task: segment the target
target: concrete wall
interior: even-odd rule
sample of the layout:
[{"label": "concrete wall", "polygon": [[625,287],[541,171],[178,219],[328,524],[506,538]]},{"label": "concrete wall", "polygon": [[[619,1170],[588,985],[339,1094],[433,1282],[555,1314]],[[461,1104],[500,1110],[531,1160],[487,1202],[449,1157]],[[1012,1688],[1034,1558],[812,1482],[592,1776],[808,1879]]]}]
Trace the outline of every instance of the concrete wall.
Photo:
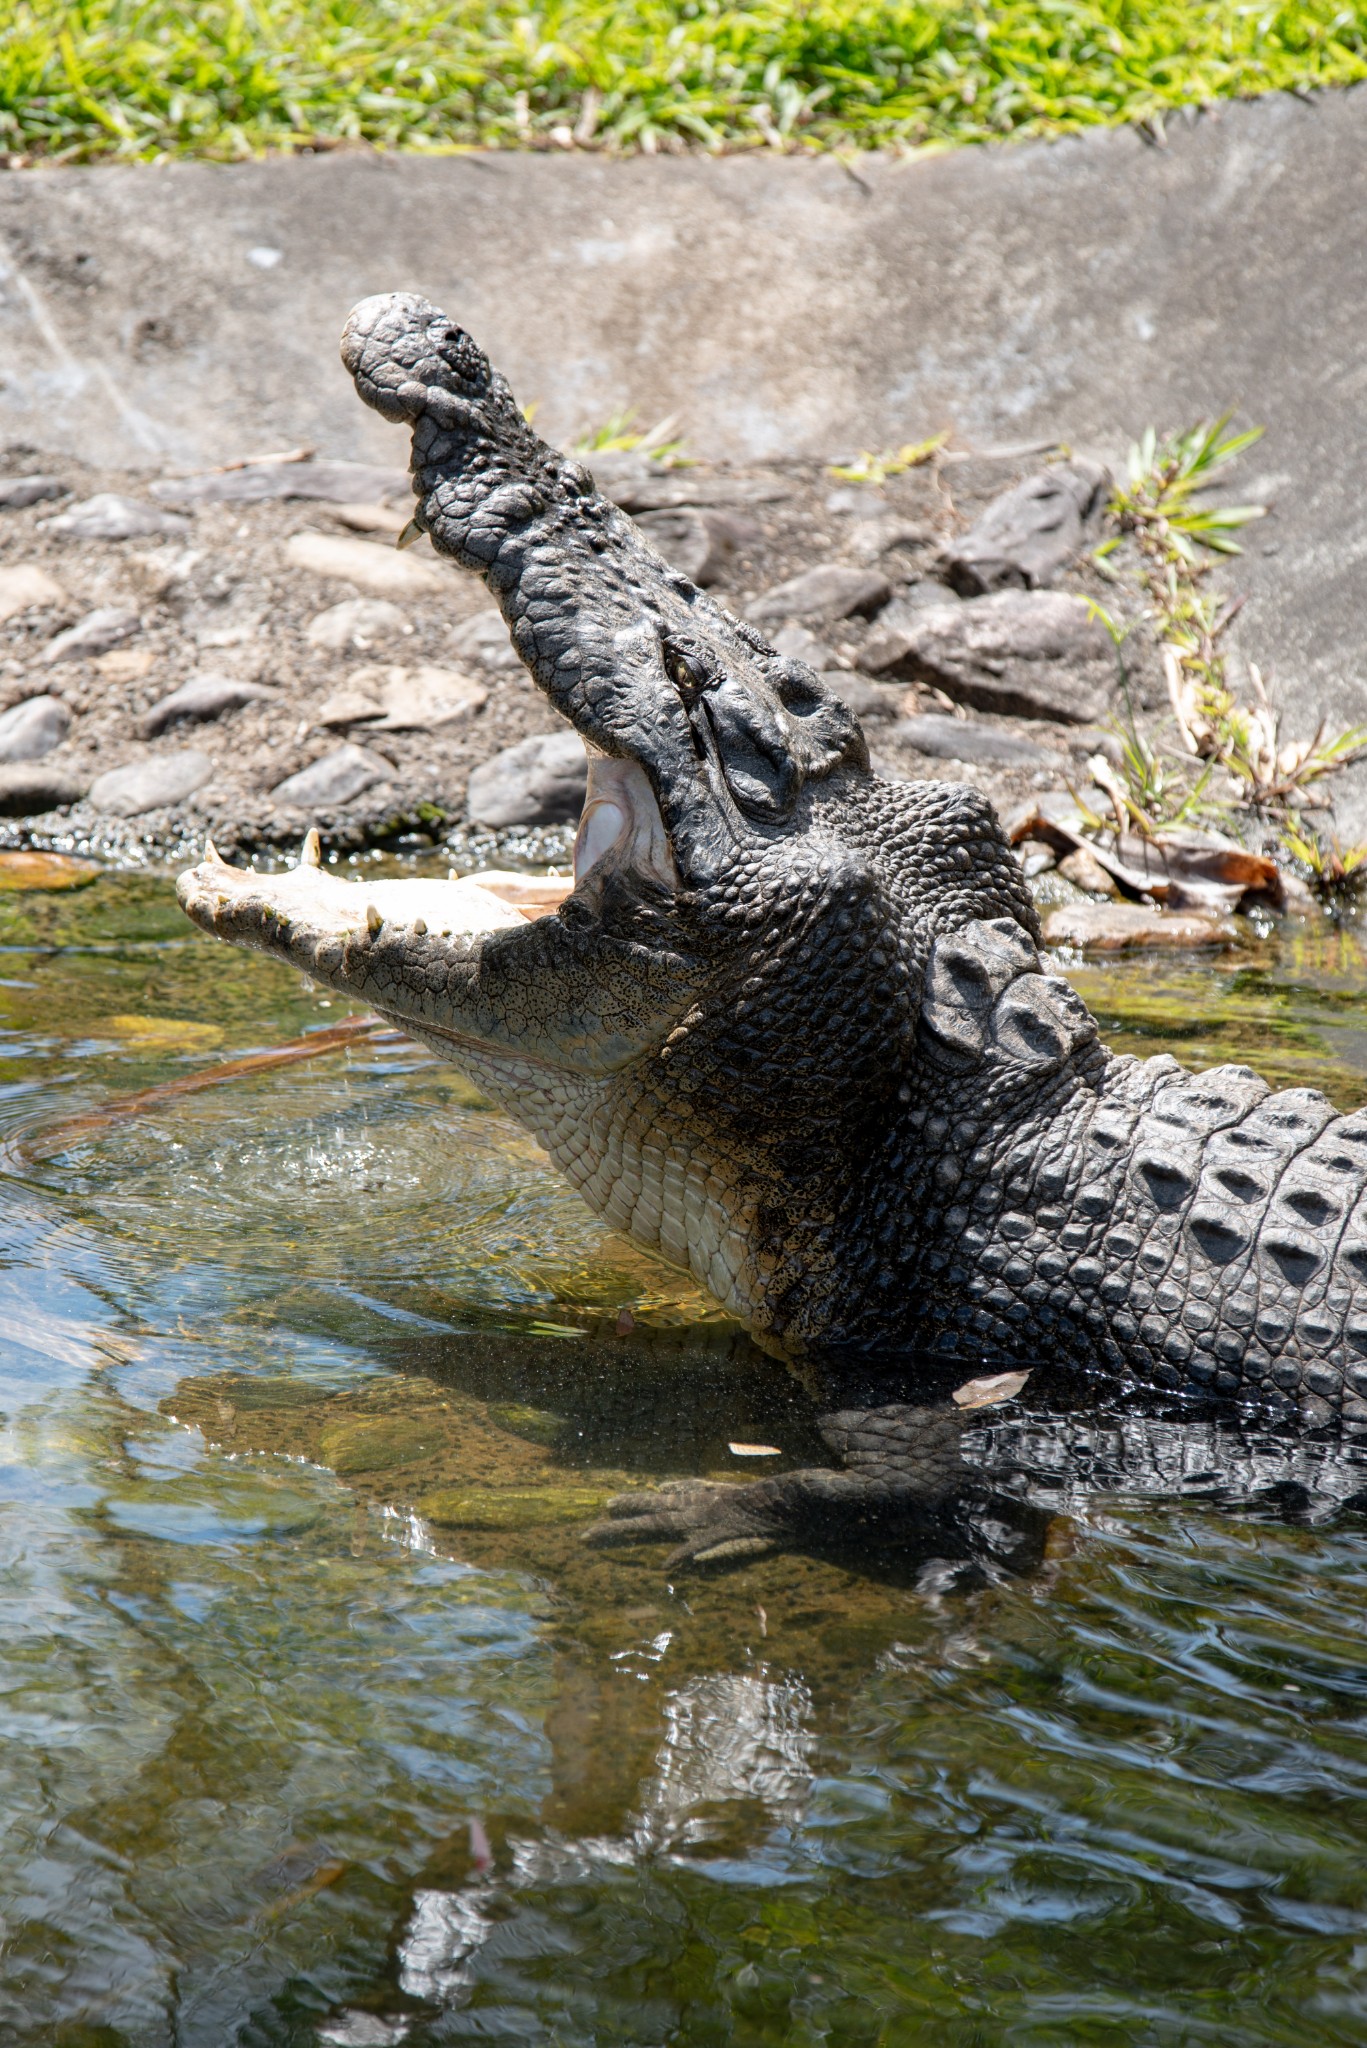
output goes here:
[{"label": "concrete wall", "polygon": [[718,455],[831,452],[921,436],[945,424],[979,445],[1060,437],[1113,455],[1144,424],[1177,425],[1229,405],[1270,430],[1242,484],[1275,494],[1279,516],[1255,534],[1242,576],[1251,593],[1244,643],[1270,658],[1281,689],[1338,717],[1367,717],[1362,621],[1367,612],[1367,238],[1361,225],[1367,90],[1306,103],[1275,97],[1174,124],[1162,149],[1126,130],[915,161],[661,158],[620,162],[562,156],[334,157],[231,166],[185,165],[0,173],[0,439],[161,469],[310,441],[332,454],[396,457],[399,437],[357,405],[336,363],[335,340],[350,303],[375,289],[420,288],[472,327],[552,436],[568,435],[631,403],[644,421],[674,411],[695,448]]}]

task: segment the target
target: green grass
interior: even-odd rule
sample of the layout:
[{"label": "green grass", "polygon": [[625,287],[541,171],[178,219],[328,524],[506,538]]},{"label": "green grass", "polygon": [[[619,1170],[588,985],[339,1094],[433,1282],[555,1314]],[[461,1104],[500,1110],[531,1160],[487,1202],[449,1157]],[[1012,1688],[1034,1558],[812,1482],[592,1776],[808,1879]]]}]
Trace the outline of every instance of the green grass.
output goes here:
[{"label": "green grass", "polygon": [[121,0],[0,0],[0,151],[46,157],[246,156],[260,151],[350,141],[405,148],[584,144],[619,149],[925,146],[1137,120],[1159,128],[1170,109],[1279,88],[1299,91],[1367,77],[1367,0],[1251,5],[1212,0],[1007,0],[992,6],[902,0],[758,0],[742,9],[711,0],[554,0],[539,12],[496,0]]}]

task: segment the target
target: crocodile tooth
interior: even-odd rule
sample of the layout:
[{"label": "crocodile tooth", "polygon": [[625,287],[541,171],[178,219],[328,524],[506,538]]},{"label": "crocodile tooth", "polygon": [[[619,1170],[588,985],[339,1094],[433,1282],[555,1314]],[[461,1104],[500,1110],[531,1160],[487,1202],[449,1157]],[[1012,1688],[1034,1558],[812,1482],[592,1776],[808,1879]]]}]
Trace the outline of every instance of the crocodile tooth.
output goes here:
[{"label": "crocodile tooth", "polygon": [[384,920],[378,909],[372,904],[367,904],[366,909],[366,922],[369,933],[374,936],[381,930]]},{"label": "crocodile tooth", "polygon": [[419,916],[413,922],[411,929],[416,936],[425,936],[428,930],[425,920]]},{"label": "crocodile tooth", "polygon": [[307,831],[302,844],[299,859],[300,866],[317,868],[321,866],[321,846],[319,833],[317,827],[312,827]]},{"label": "crocodile tooth", "polygon": [[227,865],[219,854],[211,838],[206,837],[205,846],[205,864],[210,863],[218,865]]}]

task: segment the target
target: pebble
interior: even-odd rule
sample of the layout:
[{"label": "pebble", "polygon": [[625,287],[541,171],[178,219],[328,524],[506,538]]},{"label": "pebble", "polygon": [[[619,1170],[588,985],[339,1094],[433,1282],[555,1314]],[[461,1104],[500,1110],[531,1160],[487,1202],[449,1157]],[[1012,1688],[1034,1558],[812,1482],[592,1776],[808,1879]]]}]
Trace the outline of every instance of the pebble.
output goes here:
[{"label": "pebble", "polygon": [[273,794],[280,803],[300,808],[346,803],[372,786],[393,776],[393,765],[384,758],[352,743],[340,746],[274,786]]},{"label": "pebble", "polygon": [[0,568],[0,624],[30,609],[66,606],[68,601],[66,592],[52,576],[35,564],[20,564]]},{"label": "pebble", "polygon": [[593,457],[590,465],[598,490],[624,510],[633,514],[689,506],[722,509],[745,509],[781,502],[793,496],[793,486],[777,478],[739,478],[715,475],[701,468],[662,472],[634,454],[619,455],[601,454]]},{"label": "pebble", "polygon": [[947,578],[963,596],[973,596],[1011,587],[1034,589],[1051,582],[1098,532],[1111,484],[1110,474],[1098,464],[1077,460],[1046,468],[999,495],[946,555]]},{"label": "pebble", "polygon": [[37,503],[60,498],[69,494],[69,487],[59,478],[46,475],[28,475],[12,477],[0,477],[0,509],[8,510],[21,509]]},{"label": "pebble", "polygon": [[1056,592],[1006,590],[967,601],[927,606],[886,627],[880,620],[860,651],[860,665],[871,673],[928,683],[960,702],[990,712],[1084,724],[1104,716],[1117,678],[1116,654],[1109,634],[1081,597]]},{"label": "pebble", "polygon": [[43,522],[47,530],[71,539],[112,541],[152,535],[184,535],[190,531],[190,522],[181,516],[116,493],[100,493]]},{"label": "pebble", "polygon": [[982,765],[1057,766],[1061,758],[1027,739],[993,729],[978,722],[956,719],[948,715],[931,713],[900,719],[888,736],[903,742],[932,757]]},{"label": "pebble", "polygon": [[342,651],[350,647],[363,650],[374,644],[412,633],[414,628],[403,612],[392,602],[375,598],[357,598],[342,601],[317,614],[307,626],[305,636],[310,645],[331,651]]},{"label": "pebble", "polygon": [[872,519],[859,519],[852,524],[846,536],[846,549],[857,562],[874,565],[896,547],[922,547],[934,539],[933,531],[923,525],[892,516]]},{"label": "pebble", "polygon": [[451,646],[457,654],[476,659],[484,666],[499,671],[517,670],[523,666],[510,638],[506,622],[497,607],[489,607],[478,612],[451,630]]},{"label": "pebble", "polygon": [[94,809],[127,818],[180,803],[208,780],[214,769],[209,756],[195,749],[185,749],[149,757],[109,771],[97,778],[89,790],[89,800]]},{"label": "pebble", "polygon": [[321,576],[349,582],[374,595],[390,599],[452,593],[453,576],[435,560],[421,558],[365,540],[310,532],[291,536],[285,550],[290,564]]},{"label": "pebble", "polygon": [[860,719],[875,719],[896,718],[900,709],[903,694],[899,686],[880,684],[849,670],[828,669],[821,672],[821,679],[829,691]]},{"label": "pebble", "polygon": [[471,823],[489,827],[574,821],[582,809],[587,785],[587,760],[582,740],[574,730],[562,729],[532,737],[502,751],[470,774],[466,808]]},{"label": "pebble", "polygon": [[681,506],[676,508],[645,511],[636,515],[636,523],[651,544],[670,566],[701,588],[720,580],[734,551],[734,541],[720,521],[709,519],[706,513],[693,507]]},{"label": "pebble", "polygon": [[86,794],[89,779],[66,769],[16,764],[0,766],[0,815],[25,817],[41,814],[77,802]]},{"label": "pebble", "polygon": [[749,617],[756,622],[809,618],[836,619],[877,610],[891,598],[892,587],[885,575],[873,568],[857,568],[825,563],[808,570],[765,593],[749,607]]},{"label": "pebble", "polygon": [[48,642],[41,657],[47,666],[64,660],[94,658],[132,637],[140,630],[141,620],[138,612],[122,607],[103,607],[92,612]]},{"label": "pebble", "polygon": [[1063,878],[1092,893],[1114,898],[1120,894],[1116,880],[1086,848],[1077,848],[1057,862],[1057,871]]},{"label": "pebble", "polygon": [[322,705],[315,723],[324,726],[340,726],[373,720],[373,731],[433,730],[454,723],[481,709],[488,702],[489,688],[458,670],[422,664],[416,668],[371,666],[356,670],[345,687]]},{"label": "pebble", "polygon": [[770,643],[774,651],[784,659],[800,661],[818,672],[833,670],[836,665],[835,657],[831,649],[806,627],[798,623],[788,621],[773,634]]},{"label": "pebble", "polygon": [[1108,902],[1061,905],[1046,913],[1043,923],[1044,940],[1051,946],[1071,946],[1090,951],[1107,952],[1147,948],[1178,949],[1229,949],[1239,944],[1238,930],[1227,920],[1192,911],[1170,912],[1131,903]]},{"label": "pebble", "polygon": [[0,715],[0,762],[21,762],[41,759],[65,739],[70,729],[71,715],[66,705],[59,699],[49,695],[39,695],[19,702]]},{"label": "pebble", "polygon": [[180,720],[209,721],[252,701],[279,700],[277,692],[261,685],[210,673],[191,676],[187,682],[153,706],[138,723],[141,736],[150,740]]},{"label": "pebble", "polygon": [[187,506],[209,503],[250,503],[284,499],[309,499],[351,503],[402,496],[412,488],[407,470],[337,461],[297,461],[270,460],[155,482],[150,493],[164,503]]},{"label": "pebble", "polygon": [[326,515],[338,524],[354,532],[398,536],[409,523],[409,514],[381,503],[334,503],[328,502],[322,508]]}]

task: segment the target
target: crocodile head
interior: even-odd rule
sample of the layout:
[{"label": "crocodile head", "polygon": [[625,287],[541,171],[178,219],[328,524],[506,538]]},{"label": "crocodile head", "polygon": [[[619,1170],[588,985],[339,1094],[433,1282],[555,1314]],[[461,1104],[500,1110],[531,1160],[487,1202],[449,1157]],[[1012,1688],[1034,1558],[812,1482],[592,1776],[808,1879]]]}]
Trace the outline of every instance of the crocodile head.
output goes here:
[{"label": "crocodile head", "polygon": [[988,808],[969,790],[878,783],[857,720],[807,666],[781,658],[752,630],[668,566],[624,514],[598,494],[588,470],[536,438],[502,379],[467,334],[421,299],[404,295],[366,300],[349,319],[341,350],[363,400],[412,430],[416,523],[440,553],[481,574],[503,610],[515,648],[551,706],[581,734],[590,757],[588,792],[575,849],[573,890],[557,910],[532,920],[455,882],[351,883],[309,864],[269,877],[207,859],[180,879],[182,905],[209,932],[277,954],[377,1010],[459,1064],[533,1131],[596,1209],[615,1226],[689,1267],[772,1348],[799,1357],[838,1316],[831,1278],[843,1202],[867,1199],[869,1157],[917,1086],[916,1025],[925,963],[935,930],[986,918],[1036,930],[1030,901]]}]

